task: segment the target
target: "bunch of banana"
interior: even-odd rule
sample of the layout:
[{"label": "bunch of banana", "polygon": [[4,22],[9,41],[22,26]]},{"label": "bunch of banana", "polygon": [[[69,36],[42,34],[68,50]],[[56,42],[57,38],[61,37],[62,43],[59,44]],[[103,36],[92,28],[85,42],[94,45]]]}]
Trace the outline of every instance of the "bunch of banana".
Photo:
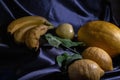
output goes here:
[{"label": "bunch of banana", "polygon": [[39,40],[40,36],[44,35],[47,31],[48,29],[46,25],[39,25],[35,27],[26,32],[25,37],[25,41],[26,45],[30,48],[35,48],[37,50],[39,47]]},{"label": "bunch of banana", "polygon": [[48,20],[43,17],[39,16],[24,16],[26,17],[22,17],[17,19],[13,21],[9,24],[7,29],[8,33],[10,33],[11,36],[12,34],[16,43],[25,43],[27,47],[36,49],[36,51],[39,47],[39,42],[40,36],[44,35],[49,29],[53,28],[53,26]]}]

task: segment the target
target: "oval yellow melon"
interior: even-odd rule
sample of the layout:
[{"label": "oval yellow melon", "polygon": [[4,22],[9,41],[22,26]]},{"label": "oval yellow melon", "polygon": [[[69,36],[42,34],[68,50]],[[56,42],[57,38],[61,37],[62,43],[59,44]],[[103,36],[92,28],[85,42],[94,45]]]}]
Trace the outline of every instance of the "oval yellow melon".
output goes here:
[{"label": "oval yellow melon", "polygon": [[96,47],[89,47],[85,49],[82,53],[83,60],[84,59],[89,59],[94,61],[105,71],[112,71],[113,69],[113,63],[112,59],[108,54],[107,52],[100,48]]},{"label": "oval yellow melon", "polygon": [[115,25],[109,22],[103,21],[93,21],[89,22],[85,24],[81,27],[80,28],[78,31],[78,40],[81,41],[85,42],[88,46],[94,46],[99,47],[103,49],[112,57],[114,57],[120,54],[120,29]]}]

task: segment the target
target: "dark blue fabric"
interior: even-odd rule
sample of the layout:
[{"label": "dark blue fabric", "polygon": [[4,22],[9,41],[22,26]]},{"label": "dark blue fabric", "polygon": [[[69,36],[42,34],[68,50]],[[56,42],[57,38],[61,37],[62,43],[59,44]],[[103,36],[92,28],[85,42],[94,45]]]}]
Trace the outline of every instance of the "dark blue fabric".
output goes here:
[{"label": "dark blue fabric", "polygon": [[[0,80],[69,80],[67,75],[63,74],[60,70],[55,60],[56,56],[62,54],[64,51],[60,49],[57,49],[53,47],[43,46],[37,51],[39,52],[35,52],[26,48],[26,47],[16,45],[7,33],[7,25],[12,21],[15,19],[25,16],[30,15],[37,15],[45,17],[47,19],[56,27],[58,24],[67,22],[72,24],[74,27],[76,34],[79,28],[79,27],[86,23],[86,22],[94,20],[103,20],[111,22],[119,26],[119,25],[115,20],[112,14],[111,9],[110,3],[105,0],[0,0]],[[120,69],[119,64],[120,66],[119,59],[120,61],[119,56],[114,59],[113,58],[114,70],[112,71],[104,73],[106,74],[100,79],[103,80],[119,80],[120,78]]]}]

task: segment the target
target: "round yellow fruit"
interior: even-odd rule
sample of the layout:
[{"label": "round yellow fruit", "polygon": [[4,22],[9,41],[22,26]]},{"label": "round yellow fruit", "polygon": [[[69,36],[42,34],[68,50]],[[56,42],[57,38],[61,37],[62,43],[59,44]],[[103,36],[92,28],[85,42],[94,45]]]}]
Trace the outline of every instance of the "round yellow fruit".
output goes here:
[{"label": "round yellow fruit", "polygon": [[82,53],[83,60],[84,59],[89,59],[94,61],[105,71],[112,71],[113,69],[113,64],[112,59],[108,54],[107,52],[100,48],[96,47],[89,47],[85,49]]},{"label": "round yellow fruit", "polygon": [[56,34],[60,37],[68,39],[73,39],[75,33],[74,32],[73,26],[71,24],[67,23],[65,23],[58,25],[58,27],[56,29]]},{"label": "round yellow fruit", "polygon": [[100,79],[104,74],[104,70],[95,62],[89,59],[80,59],[82,60],[77,60],[73,62],[73,63],[68,66],[68,75],[70,79],[71,80],[100,80]]},{"label": "round yellow fruit", "polygon": [[85,24],[81,27],[80,28],[78,31],[78,40],[81,41],[85,42],[88,46],[95,46],[101,48],[107,52],[111,57],[114,57],[120,54],[120,29],[115,25],[109,22],[103,21],[93,21],[89,22]]}]

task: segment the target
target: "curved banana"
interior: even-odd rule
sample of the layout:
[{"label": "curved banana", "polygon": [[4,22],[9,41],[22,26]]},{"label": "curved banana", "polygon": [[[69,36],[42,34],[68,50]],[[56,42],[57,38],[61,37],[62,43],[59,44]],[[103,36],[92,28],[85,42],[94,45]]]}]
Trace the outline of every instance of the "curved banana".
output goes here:
[{"label": "curved banana", "polygon": [[35,24],[39,24],[37,25],[42,24],[47,24],[45,23],[49,24],[49,23],[44,17],[38,16],[24,16],[26,17],[22,17],[15,20],[11,22],[8,26],[7,31],[12,34],[17,30],[22,27],[31,25]]},{"label": "curved banana", "polygon": [[33,28],[28,31],[27,32],[25,36],[25,42],[26,46],[32,49],[32,48],[36,50],[39,48],[39,41],[40,37],[46,33],[48,29],[48,26],[44,25],[40,25],[38,26]]},{"label": "curved banana", "polygon": [[24,43],[24,38],[26,34],[25,33],[32,28],[38,26],[34,24],[35,25],[33,25],[22,27],[19,29],[15,31],[13,35],[14,35],[14,38],[15,42],[20,43]]}]

